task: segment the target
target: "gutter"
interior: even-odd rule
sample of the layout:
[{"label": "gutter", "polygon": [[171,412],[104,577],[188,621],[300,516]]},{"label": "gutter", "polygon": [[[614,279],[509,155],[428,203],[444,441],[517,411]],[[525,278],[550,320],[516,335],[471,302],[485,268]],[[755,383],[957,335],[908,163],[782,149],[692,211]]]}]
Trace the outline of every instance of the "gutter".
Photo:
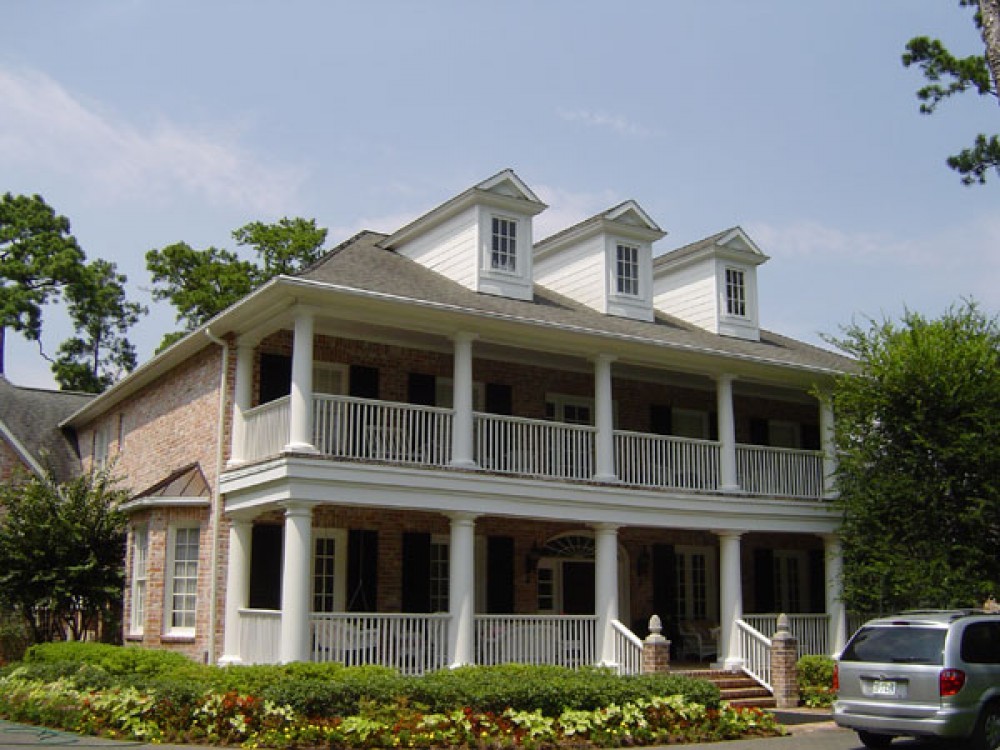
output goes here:
[{"label": "gutter", "polygon": [[223,510],[220,479],[224,463],[225,414],[228,389],[229,346],[225,341],[212,334],[210,328],[206,327],[203,332],[211,342],[220,346],[222,351],[219,391],[219,399],[216,466],[211,506],[212,520],[211,525],[210,572],[209,627],[206,660],[207,664],[215,664],[217,647],[216,638],[216,622],[218,610],[217,602],[221,516]]}]

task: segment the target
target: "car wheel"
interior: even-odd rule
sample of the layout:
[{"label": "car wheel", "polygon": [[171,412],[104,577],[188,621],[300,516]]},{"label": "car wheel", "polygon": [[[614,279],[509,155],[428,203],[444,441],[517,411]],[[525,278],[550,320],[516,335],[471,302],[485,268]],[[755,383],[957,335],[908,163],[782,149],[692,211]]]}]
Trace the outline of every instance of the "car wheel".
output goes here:
[{"label": "car wheel", "polygon": [[863,745],[868,748],[887,748],[892,741],[893,737],[889,735],[878,734],[865,731],[858,731],[858,736]]},{"label": "car wheel", "polygon": [[984,708],[978,720],[973,740],[973,749],[978,750],[997,750],[1000,746],[1000,705],[993,703]]}]

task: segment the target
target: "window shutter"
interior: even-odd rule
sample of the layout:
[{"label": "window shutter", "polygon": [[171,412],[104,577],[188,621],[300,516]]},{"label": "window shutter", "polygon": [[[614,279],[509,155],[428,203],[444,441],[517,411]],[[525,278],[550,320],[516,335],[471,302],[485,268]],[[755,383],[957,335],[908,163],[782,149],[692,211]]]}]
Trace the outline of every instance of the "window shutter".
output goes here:
[{"label": "window shutter", "polygon": [[259,404],[264,404],[290,394],[291,390],[291,379],[292,361],[290,356],[278,354],[260,354],[260,381]]},{"label": "window shutter", "polygon": [[650,406],[650,428],[652,433],[660,435],[672,435],[672,415],[671,406],[654,404]]},{"label": "window shutter", "polygon": [[809,551],[808,565],[809,597],[809,611],[813,613],[824,613],[826,606],[825,589],[826,585],[825,564],[825,552],[819,548]]},{"label": "window shutter", "polygon": [[756,549],[754,553],[754,570],[756,611],[760,613],[772,613],[775,607],[774,572],[774,556],[771,549]]},{"label": "window shutter", "polygon": [[815,424],[801,424],[801,445],[804,450],[821,450],[821,440],[819,426]]},{"label": "window shutter", "polygon": [[378,531],[351,529],[348,534],[347,599],[346,610],[352,612],[377,612]]},{"label": "window shutter", "polygon": [[430,559],[431,535],[426,533],[404,532],[402,538],[402,611],[409,613],[430,613]]},{"label": "window shutter", "polygon": [[485,387],[485,409],[487,413],[507,416],[512,415],[512,388],[509,384],[487,383]]},{"label": "window shutter", "polygon": [[486,600],[486,611],[490,614],[506,614],[514,612],[514,541],[512,537],[504,536],[488,536],[487,541]]},{"label": "window shutter", "polygon": [[430,406],[436,406],[436,380],[434,376],[421,373],[414,373],[410,372],[408,376],[408,403],[417,405]]},{"label": "window shutter", "polygon": [[379,368],[357,365],[350,365],[349,387],[350,395],[354,397],[372,399],[379,399]]},{"label": "window shutter", "polygon": [[252,526],[251,567],[247,606],[252,609],[281,610],[281,581],[283,546],[283,527],[279,525],[263,524]]},{"label": "window shutter", "polygon": [[767,446],[769,443],[769,424],[767,419],[754,418],[750,420],[750,442],[754,445]]},{"label": "window shutter", "polygon": [[719,420],[718,413],[714,411],[709,413],[709,440],[715,441],[719,441]]},{"label": "window shutter", "polygon": [[668,544],[654,544],[652,550],[653,602],[653,612],[659,616],[663,624],[665,634],[672,640],[679,643],[677,636],[678,631],[674,616],[676,607],[676,561],[674,545]]}]

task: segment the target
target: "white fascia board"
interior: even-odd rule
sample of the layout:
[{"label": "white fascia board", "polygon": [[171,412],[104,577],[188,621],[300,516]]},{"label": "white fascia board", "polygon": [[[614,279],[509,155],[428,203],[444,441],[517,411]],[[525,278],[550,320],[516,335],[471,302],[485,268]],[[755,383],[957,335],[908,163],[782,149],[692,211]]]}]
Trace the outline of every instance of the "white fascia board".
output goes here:
[{"label": "white fascia board", "polygon": [[660,237],[667,235],[640,205],[634,200],[631,199],[608,211],[603,216],[610,221],[616,221],[622,216],[630,212],[635,213],[650,231],[659,233]]},{"label": "white fascia board", "polygon": [[582,524],[605,523],[645,527],[809,533],[834,533],[840,525],[840,516],[829,503],[705,493],[657,491],[581,482],[556,482],[469,471],[360,464],[299,457],[285,457],[223,475],[221,489],[226,494],[226,513],[262,513],[289,499],[319,505],[331,503],[371,507],[442,512],[470,512],[483,515],[562,521],[570,517]]},{"label": "white fascia board", "polygon": [[35,458],[7,426],[1,419],[0,422],[0,437],[6,440],[21,460],[40,478],[44,476],[45,472],[39,461]]},{"label": "white fascia board", "polygon": [[178,496],[174,497],[164,496],[152,496],[128,501],[120,505],[119,509],[127,513],[131,513],[154,508],[199,507],[210,507],[210,499],[202,497]]},{"label": "white fascia board", "polygon": [[516,190],[521,193],[524,199],[544,206],[544,204],[539,198],[513,170],[508,168],[485,180],[477,184],[474,188],[485,191],[490,191],[499,185],[505,182],[509,182],[514,185]]},{"label": "white fascia board", "polygon": [[[535,244],[533,254],[535,258],[542,259],[566,247],[580,243],[598,234],[603,233],[638,241],[652,243],[667,235],[634,201],[630,200],[604,212],[596,215],[554,234]],[[641,226],[617,220],[628,212],[635,212],[647,226]]]}]

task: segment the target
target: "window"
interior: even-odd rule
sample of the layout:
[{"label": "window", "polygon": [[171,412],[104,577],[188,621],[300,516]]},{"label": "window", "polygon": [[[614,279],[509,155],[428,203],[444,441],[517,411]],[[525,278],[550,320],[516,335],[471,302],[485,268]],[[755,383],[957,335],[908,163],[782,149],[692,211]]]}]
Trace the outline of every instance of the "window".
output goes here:
[{"label": "window", "polygon": [[675,602],[675,615],[678,620],[716,620],[714,601],[714,554],[711,548],[690,547],[692,548],[678,548],[675,552],[676,597]]},{"label": "window", "polygon": [[492,217],[492,240],[490,269],[512,273],[516,272],[517,228],[517,222],[511,219]]},{"label": "window", "polygon": [[704,411],[680,408],[674,408],[671,414],[671,429],[674,436],[697,439],[709,439],[710,435],[709,413]]},{"label": "window", "polygon": [[196,613],[199,541],[200,532],[199,527],[181,527],[173,530],[173,543],[170,549],[170,559],[168,563],[169,583],[167,630],[175,634],[193,634],[196,623]]},{"label": "window", "polygon": [[593,399],[558,395],[550,395],[546,401],[546,418],[550,420],[568,424],[585,425],[594,425],[594,414]]},{"label": "window", "polygon": [[449,612],[450,547],[446,538],[432,537],[430,548],[430,575],[429,586],[430,612]]},{"label": "window", "polygon": [[132,535],[131,566],[131,601],[130,632],[137,635],[142,634],[144,627],[147,584],[148,528],[144,526],[138,526],[133,529]]},{"label": "window", "polygon": [[618,244],[616,248],[616,292],[621,295],[639,296],[639,277],[638,248],[634,246]]},{"label": "window", "polygon": [[806,568],[806,561],[803,553],[792,551],[783,551],[779,550],[774,552],[774,566],[773,571],[774,579],[775,607],[777,612],[802,612],[802,603],[803,578]]},{"label": "window", "polygon": [[313,539],[313,612],[330,612],[343,611],[345,606],[346,579],[345,581],[347,540],[345,530],[335,529],[315,529]]},{"label": "window", "polygon": [[[454,404],[454,391],[452,378],[440,377],[435,378],[435,405],[444,408],[453,408]],[[473,411],[482,413],[485,409],[486,395],[486,387],[484,383],[477,381],[473,383]]]},{"label": "window", "polygon": [[107,422],[95,427],[93,438],[93,463],[95,468],[104,468],[108,462],[111,438],[111,427],[110,423]]},{"label": "window", "polygon": [[539,565],[536,576],[537,580],[537,608],[540,613],[550,613],[556,611],[556,598],[555,575],[554,564],[552,560],[544,560]]},{"label": "window", "polygon": [[325,362],[314,362],[312,373],[313,377],[313,390],[314,394],[340,395],[346,393],[347,367],[340,364]]},{"label": "window", "polygon": [[745,271],[732,268],[726,268],[725,272],[726,290],[726,311],[728,315],[740,317],[746,317],[746,298]]}]

